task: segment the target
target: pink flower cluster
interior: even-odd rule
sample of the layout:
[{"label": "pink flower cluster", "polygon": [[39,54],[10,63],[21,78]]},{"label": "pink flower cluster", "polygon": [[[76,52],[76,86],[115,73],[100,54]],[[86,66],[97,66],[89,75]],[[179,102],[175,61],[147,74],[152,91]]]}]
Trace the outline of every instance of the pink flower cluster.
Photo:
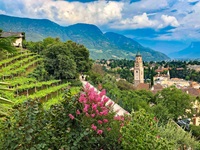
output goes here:
[{"label": "pink flower cluster", "polygon": [[115,115],[114,120],[123,121],[124,121],[124,116],[116,116]]},{"label": "pink flower cluster", "polygon": [[125,119],[124,121],[124,116],[116,116],[115,115],[114,120],[120,121],[120,127],[123,127],[124,125],[124,123]]},{"label": "pink flower cluster", "polygon": [[71,114],[69,114],[70,119],[74,120],[72,119],[76,118]]},{"label": "pink flower cluster", "polygon": [[[82,112],[88,117],[91,118],[92,122],[91,129],[95,131],[96,131],[97,134],[100,135],[103,133],[103,128],[107,129],[107,131],[110,131],[112,129],[106,125],[105,124],[109,123],[109,120],[107,118],[110,108],[112,104],[106,106],[106,104],[108,101],[110,99],[105,96],[106,92],[107,91],[103,90],[100,92],[99,93],[87,83],[85,87],[83,94],[82,92],[79,98],[79,102],[82,104],[83,108]],[[76,113],[77,115],[78,113],[78,109]]]},{"label": "pink flower cluster", "polygon": [[109,98],[105,96],[106,92],[107,91],[103,90],[100,92],[94,90],[96,89],[93,88],[87,83],[84,89],[84,92],[80,94],[80,96],[78,100],[79,103],[78,106],[82,106],[74,112],[74,115],[70,114],[68,115],[71,120],[74,120],[76,115],[77,118],[76,119],[77,121],[80,117],[88,129],[89,126],[96,134],[97,135],[101,135],[107,131],[108,132],[112,130],[111,127],[112,121],[116,121],[119,122],[120,127],[124,126],[125,122],[126,124],[124,116],[115,116],[114,118],[110,118],[109,112],[111,109],[113,105],[113,103],[112,101],[108,102],[109,100]]}]

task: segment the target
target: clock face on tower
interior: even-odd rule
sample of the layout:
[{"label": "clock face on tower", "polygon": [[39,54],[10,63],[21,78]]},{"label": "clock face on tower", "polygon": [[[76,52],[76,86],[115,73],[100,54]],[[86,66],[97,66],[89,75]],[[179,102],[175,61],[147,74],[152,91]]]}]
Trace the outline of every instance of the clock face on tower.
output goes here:
[{"label": "clock face on tower", "polygon": [[138,65],[140,64],[136,64],[136,67],[140,66]]}]

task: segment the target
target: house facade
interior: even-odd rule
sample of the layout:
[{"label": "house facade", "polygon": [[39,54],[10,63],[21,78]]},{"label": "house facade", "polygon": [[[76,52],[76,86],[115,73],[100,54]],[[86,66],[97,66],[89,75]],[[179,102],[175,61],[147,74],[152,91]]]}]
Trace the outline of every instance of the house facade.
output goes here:
[{"label": "house facade", "polygon": [[0,36],[0,38],[14,37],[13,38],[15,39],[13,43],[13,46],[18,47],[22,47],[23,40],[25,39],[25,33],[23,32],[2,32]]}]

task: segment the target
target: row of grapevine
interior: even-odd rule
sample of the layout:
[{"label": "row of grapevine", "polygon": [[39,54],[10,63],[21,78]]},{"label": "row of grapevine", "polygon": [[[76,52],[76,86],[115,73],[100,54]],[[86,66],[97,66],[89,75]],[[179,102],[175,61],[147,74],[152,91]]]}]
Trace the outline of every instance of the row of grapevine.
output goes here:
[{"label": "row of grapevine", "polygon": [[[63,100],[64,93],[62,91],[62,93],[55,97],[48,100],[47,102],[43,103],[43,107],[47,110],[52,106],[58,104],[62,102]],[[79,93],[81,89],[80,87],[71,87],[70,90],[70,95],[73,96]]]},{"label": "row of grapevine", "polygon": [[[66,88],[69,84],[70,83],[66,83],[64,84],[60,84],[62,85],[55,86],[48,88],[47,88],[43,90],[38,91],[31,95],[23,96],[18,97],[16,101],[14,102],[19,103],[20,103],[28,99],[42,100],[46,101],[48,100],[48,96],[50,96],[50,98],[57,96],[61,93],[58,92],[64,88]],[[55,94],[57,95],[54,95]],[[44,98],[46,99],[43,99]]]},{"label": "row of grapevine", "polygon": [[9,70],[13,70],[20,67],[29,62],[35,60],[33,59],[37,59],[38,56],[36,55],[32,55],[34,56],[30,56],[26,58],[19,61],[17,61],[13,63],[12,64],[7,66],[8,67],[3,67],[1,71],[2,72],[8,72]]},{"label": "row of grapevine", "polygon": [[25,58],[29,56],[34,55],[34,53],[21,53],[23,54],[19,54],[13,57],[7,58],[9,59],[5,59],[1,61],[0,62],[0,68],[5,67],[10,64],[18,60]]},{"label": "row of grapevine", "polygon": [[29,78],[22,76],[18,76],[20,77],[17,77],[10,79],[5,80],[5,82],[9,82],[9,87],[14,88],[12,87],[16,88],[14,87],[19,86],[25,84],[30,84],[31,82],[35,82],[34,83],[38,81],[34,78]]},{"label": "row of grapevine", "polygon": [[28,84],[24,84],[15,88],[15,91],[23,91],[28,89],[37,88],[44,86],[47,86],[60,82],[60,80],[52,80],[48,81],[40,82],[35,82]]},{"label": "row of grapevine", "polygon": [[4,88],[8,89],[10,88],[11,90],[0,92],[0,96],[2,96],[13,101],[16,104],[20,103],[29,99],[42,100],[45,104],[49,100],[53,100],[54,102],[58,102],[62,97],[61,91],[67,87],[68,87],[69,83],[63,83],[62,84],[60,80],[54,80],[39,82],[34,78],[29,78],[25,76],[29,73],[28,69],[32,67],[33,67],[33,70],[37,65],[39,63],[44,60],[41,58],[39,58],[37,54],[31,53],[28,51],[24,52],[24,54],[21,50],[19,53],[12,55],[8,55],[7,59],[0,61],[0,77],[1,79],[9,84],[4,85]]},{"label": "row of grapevine", "polygon": [[39,58],[26,64],[17,68],[18,69],[13,70],[9,70],[5,72],[0,72],[0,77],[4,79],[5,78],[9,76],[17,76],[23,74],[21,73],[25,73],[27,68],[31,66],[32,66],[38,62],[42,61],[42,58]]}]

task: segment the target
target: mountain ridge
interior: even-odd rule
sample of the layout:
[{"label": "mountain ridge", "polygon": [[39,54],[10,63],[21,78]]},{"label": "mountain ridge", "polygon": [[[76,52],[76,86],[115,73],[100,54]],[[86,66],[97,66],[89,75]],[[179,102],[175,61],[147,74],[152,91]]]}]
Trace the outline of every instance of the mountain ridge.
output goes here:
[{"label": "mountain ridge", "polygon": [[[91,24],[79,23],[72,25],[64,27],[57,24],[47,19],[38,19],[22,18],[3,15],[0,15],[0,29],[7,31],[11,31],[15,32],[22,31],[26,33],[26,39],[29,41],[40,41],[47,37],[59,38],[63,41],[71,40],[80,44],[82,44],[89,49],[90,53],[90,57],[94,59],[134,59],[136,52],[139,49],[143,57],[143,60],[148,61],[154,60],[155,61],[166,60],[170,58],[168,56],[160,52],[158,52],[149,48],[144,47],[140,44],[134,40],[123,35],[118,34],[113,32],[114,34],[110,36],[111,32],[104,33],[95,25]],[[121,42],[115,42],[119,40]]]},{"label": "mountain ridge", "polygon": [[200,41],[195,41],[197,42],[191,42],[189,46],[184,49],[181,50],[177,52],[169,54],[169,56],[173,57],[171,58],[184,59],[196,59],[198,55],[200,59]]}]

